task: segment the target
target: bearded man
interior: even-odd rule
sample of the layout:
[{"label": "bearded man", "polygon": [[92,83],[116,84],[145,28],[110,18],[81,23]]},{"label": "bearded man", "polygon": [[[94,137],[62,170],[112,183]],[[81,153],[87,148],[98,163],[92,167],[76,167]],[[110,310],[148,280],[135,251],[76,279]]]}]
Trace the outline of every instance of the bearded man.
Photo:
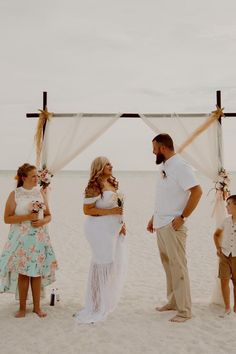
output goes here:
[{"label": "bearded man", "polygon": [[156,230],[158,246],[162,263],[166,274],[167,288],[167,302],[164,306],[155,308],[158,312],[176,310],[177,314],[169,320],[173,322],[183,322],[191,318],[191,302],[190,285],[187,265],[186,252],[186,245],[187,229],[185,225],[186,218],[190,216],[193,211],[196,207],[202,195],[202,191],[191,166],[179,155],[175,153],[173,141],[171,137],[167,134],[159,134],[152,140],[153,148],[153,152],[156,156],[156,164],[161,165],[161,169],[157,177],[156,199],[154,213],[147,226],[147,230],[152,233]]}]

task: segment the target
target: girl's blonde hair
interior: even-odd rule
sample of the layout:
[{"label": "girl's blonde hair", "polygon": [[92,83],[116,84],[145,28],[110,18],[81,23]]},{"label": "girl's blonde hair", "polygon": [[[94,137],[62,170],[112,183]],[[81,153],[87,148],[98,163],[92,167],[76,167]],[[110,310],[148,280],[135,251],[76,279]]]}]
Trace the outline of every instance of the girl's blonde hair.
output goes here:
[{"label": "girl's blonde hair", "polygon": [[[102,192],[104,185],[102,181],[103,172],[106,165],[111,162],[104,156],[99,156],[92,162],[90,170],[90,176],[87,187],[85,189],[85,197],[93,197],[103,193]],[[117,190],[118,188],[118,182],[114,176],[110,176],[108,180],[111,185]]]}]

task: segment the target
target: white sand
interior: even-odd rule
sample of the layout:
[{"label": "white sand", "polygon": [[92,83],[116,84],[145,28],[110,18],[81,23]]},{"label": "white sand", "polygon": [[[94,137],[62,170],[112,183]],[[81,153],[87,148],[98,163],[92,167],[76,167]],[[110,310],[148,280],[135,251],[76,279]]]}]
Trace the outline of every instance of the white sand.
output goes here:
[{"label": "white sand", "polygon": [[[12,316],[18,305],[13,295],[3,293],[0,297],[0,354],[27,353],[96,353],[100,354],[123,353],[166,353],[233,353],[235,348],[236,314],[227,319],[219,319],[218,314],[223,310],[217,306],[209,306],[212,290],[214,286],[216,260],[212,237],[214,222],[210,216],[212,208],[211,202],[213,195],[205,196],[213,184],[202,177],[201,182],[205,192],[198,209],[188,222],[189,231],[188,244],[188,260],[191,283],[194,319],[182,324],[169,323],[168,319],[175,313],[157,313],[154,309],[156,305],[165,303],[165,276],[159,257],[155,237],[146,232],[146,224],[151,214],[154,200],[152,194],[155,188],[155,173],[120,173],[116,173],[120,181],[120,186],[126,195],[126,204],[125,217],[128,229],[129,249],[129,272],[122,299],[117,309],[105,322],[95,325],[76,325],[71,314],[82,307],[90,258],[90,252],[83,234],[82,192],[87,180],[87,175],[79,173],[63,173],[54,177],[50,200],[53,218],[50,228],[51,237],[60,265],[55,286],[60,289],[61,302],[54,307],[49,306],[50,289],[47,290],[47,297],[43,301],[43,308],[49,313],[46,319],[40,319],[29,310],[25,319],[16,319]],[[0,173],[0,184],[1,208],[2,214],[6,198],[13,186],[11,175]],[[7,236],[8,226],[0,222],[0,244],[1,250]]]}]

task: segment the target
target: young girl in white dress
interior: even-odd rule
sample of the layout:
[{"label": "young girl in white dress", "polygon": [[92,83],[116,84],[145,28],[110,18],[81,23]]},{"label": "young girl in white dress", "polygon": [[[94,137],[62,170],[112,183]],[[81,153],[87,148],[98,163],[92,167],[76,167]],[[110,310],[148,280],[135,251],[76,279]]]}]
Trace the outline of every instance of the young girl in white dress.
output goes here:
[{"label": "young girl in white dress", "polygon": [[17,188],[11,192],[6,203],[4,217],[5,223],[10,224],[10,230],[9,235],[0,259],[0,293],[5,292],[19,293],[19,309],[15,315],[16,318],[25,317],[26,313],[26,301],[28,293],[29,284],[31,285],[33,300],[33,312],[40,317],[45,317],[46,313],[41,310],[40,301],[41,289],[55,281],[55,271],[57,268],[57,262],[50,240],[47,228],[47,224],[51,221],[51,215],[46,197],[37,186],[38,180],[36,167],[26,163],[18,168],[17,175]]},{"label": "young girl in white dress", "polygon": [[125,278],[127,265],[126,240],[125,241],[126,230],[123,221],[123,201],[118,192],[118,183],[116,179],[112,174],[112,165],[106,157],[98,157],[92,162],[89,181],[85,190],[84,207],[84,212],[87,216],[85,224],[85,234],[90,246],[92,253],[92,258],[89,272],[85,302],[85,308],[74,315],[79,323],[92,323],[105,320],[107,316],[116,306],[119,300]]}]

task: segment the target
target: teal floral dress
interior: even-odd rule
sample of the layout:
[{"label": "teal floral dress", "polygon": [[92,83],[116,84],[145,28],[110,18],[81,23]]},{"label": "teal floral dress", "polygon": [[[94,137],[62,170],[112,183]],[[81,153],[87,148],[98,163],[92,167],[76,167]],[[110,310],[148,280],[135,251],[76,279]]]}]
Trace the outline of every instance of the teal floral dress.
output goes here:
[{"label": "teal floral dress", "polygon": [[[50,240],[47,228],[45,225],[37,228],[32,227],[30,220],[17,224],[11,224],[8,238],[0,258],[0,277],[1,281],[0,288],[0,292],[8,292],[17,293],[18,278],[18,274],[22,274],[31,277],[42,277],[42,288],[50,284],[55,281],[55,271],[57,268],[57,263],[53,249]],[[36,201],[43,202],[43,198],[39,189],[36,187],[30,190],[20,187],[15,189],[15,198],[16,206],[15,215],[23,215],[27,214],[31,211],[32,203]],[[43,218],[43,210],[41,209],[39,213],[39,218]]]}]

